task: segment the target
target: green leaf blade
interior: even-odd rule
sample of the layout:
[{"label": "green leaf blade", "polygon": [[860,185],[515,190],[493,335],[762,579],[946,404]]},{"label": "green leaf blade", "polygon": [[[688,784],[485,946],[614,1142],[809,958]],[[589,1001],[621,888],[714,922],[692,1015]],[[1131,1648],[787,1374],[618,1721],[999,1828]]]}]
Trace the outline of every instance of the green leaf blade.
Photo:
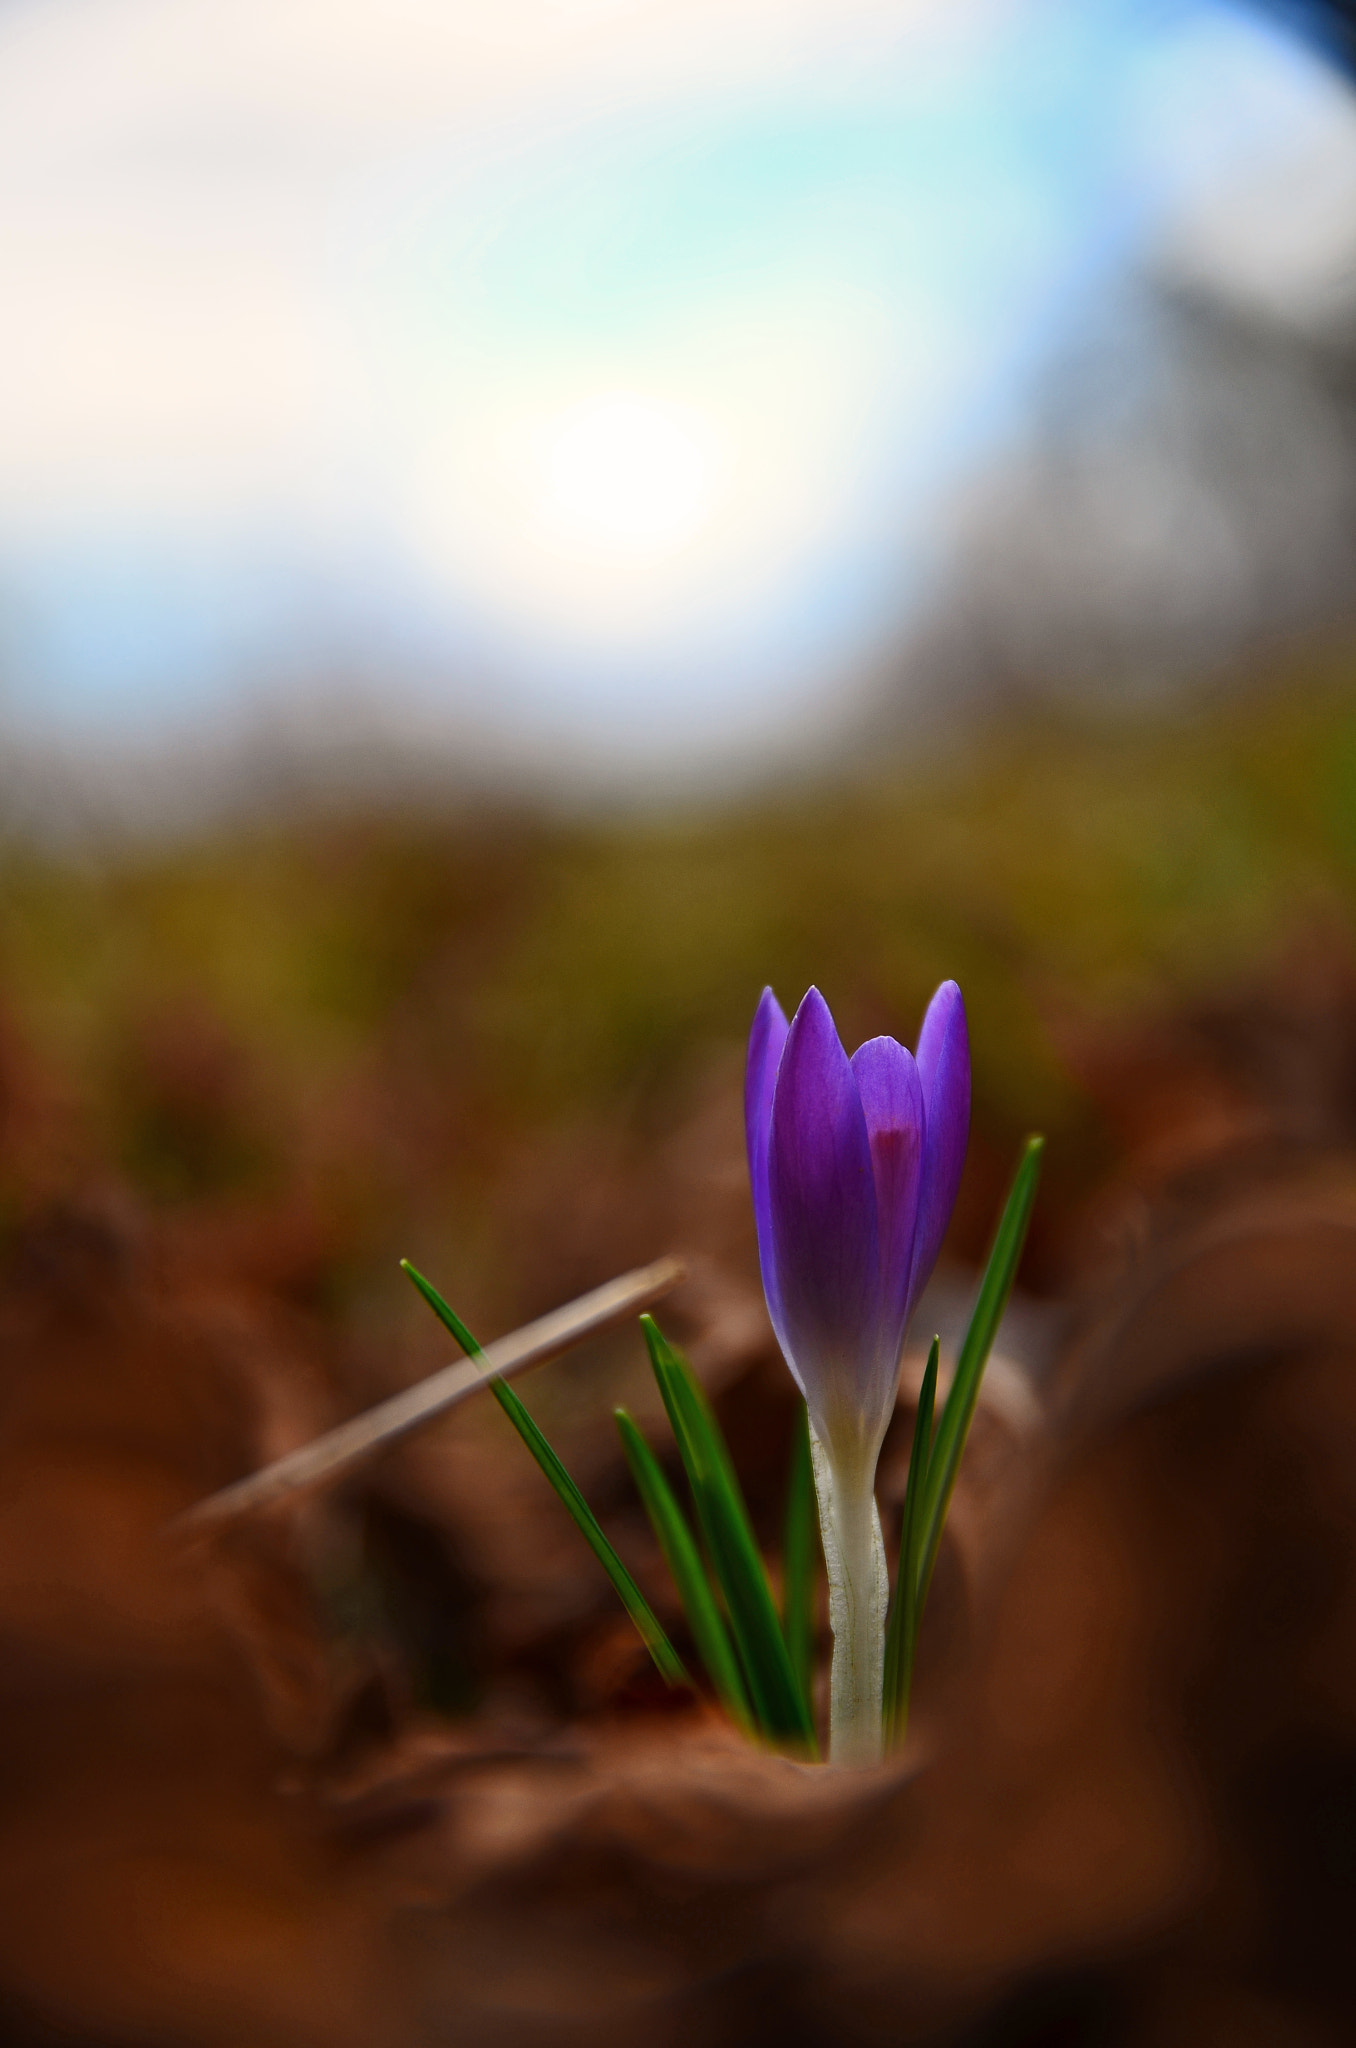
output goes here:
[{"label": "green leaf blade", "polygon": [[625,1408],[613,1411],[627,1463],[676,1587],[694,1641],[719,1700],[745,1734],[753,1733],[752,1717],[740,1669],[699,1553],[681,1508],[653,1451]]},{"label": "green leaf blade", "polygon": [[[515,1392],[500,1378],[490,1380],[490,1389],[601,1564],[662,1676],[671,1687],[691,1686],[690,1677],[641,1590],[611,1544],[571,1476]],[[434,1287],[408,1260],[401,1260],[402,1269],[468,1356],[481,1356],[481,1346]]]},{"label": "green leaf blade", "polygon": [[1001,1218],[932,1447],[923,1500],[923,1525],[919,1556],[919,1611],[929,1588],[944,1525],[989,1354],[1009,1298],[1026,1239],[1042,1166],[1044,1138],[1036,1135],[1027,1139]]},{"label": "green leaf blade", "polygon": [[920,1610],[919,1585],[919,1554],[923,1523],[922,1501],[932,1443],[932,1430],[940,1353],[940,1339],[934,1335],[922,1381],[915,1422],[905,1494],[895,1592],[887,1630],[883,1696],[884,1733],[887,1750],[902,1742],[906,1729]]},{"label": "green leaf blade", "polygon": [[812,1718],[795,1674],[744,1501],[723,1438],[696,1379],[649,1316],[641,1316],[651,1362],[691,1486],[699,1527],[724,1600],[756,1717],[765,1736],[774,1743],[814,1755],[816,1747]]}]

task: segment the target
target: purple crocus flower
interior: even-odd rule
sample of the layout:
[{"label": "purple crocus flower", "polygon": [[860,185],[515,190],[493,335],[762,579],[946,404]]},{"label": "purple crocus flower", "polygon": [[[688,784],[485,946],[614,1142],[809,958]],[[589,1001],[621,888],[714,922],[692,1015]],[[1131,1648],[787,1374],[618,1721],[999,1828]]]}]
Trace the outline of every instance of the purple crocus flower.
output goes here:
[{"label": "purple crocus flower", "polygon": [[964,1004],[956,983],[941,985],[926,1011],[916,1057],[889,1036],[869,1040],[849,1060],[821,994],[811,987],[790,1026],[770,988],[764,991],[751,1032],[746,1084],[746,1130],[762,1275],[774,1330],[809,1410],[834,1630],[833,1753],[846,1760],[869,1761],[879,1754],[881,1668],[888,1589],[873,1488],[878,1453],[894,1406],[902,1347],[910,1314],[935,1262],[957,1194],[969,1131],[970,1067]]}]

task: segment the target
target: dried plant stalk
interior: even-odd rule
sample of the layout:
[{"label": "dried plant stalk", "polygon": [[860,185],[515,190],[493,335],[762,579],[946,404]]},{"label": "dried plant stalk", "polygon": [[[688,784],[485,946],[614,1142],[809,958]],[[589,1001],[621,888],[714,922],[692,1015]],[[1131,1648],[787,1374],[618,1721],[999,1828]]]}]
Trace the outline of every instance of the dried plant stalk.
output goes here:
[{"label": "dried plant stalk", "polygon": [[178,1535],[201,1533],[332,1480],[434,1418],[497,1378],[506,1377],[557,1356],[600,1329],[639,1313],[665,1296],[683,1276],[683,1267],[676,1259],[666,1258],[626,1273],[488,1345],[479,1357],[454,1363],[335,1428],[256,1473],[213,1494],[179,1516],[171,1526]]}]

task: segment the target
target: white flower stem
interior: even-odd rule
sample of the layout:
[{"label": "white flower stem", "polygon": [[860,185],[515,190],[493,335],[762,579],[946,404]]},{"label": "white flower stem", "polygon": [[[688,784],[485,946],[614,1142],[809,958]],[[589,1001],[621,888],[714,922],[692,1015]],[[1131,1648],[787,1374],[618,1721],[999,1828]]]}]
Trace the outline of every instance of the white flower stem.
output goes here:
[{"label": "white flower stem", "polygon": [[813,1467],[829,1587],[830,1621],[834,1640],[831,1675],[830,1762],[837,1765],[864,1766],[880,1762],[883,1753],[882,1714],[884,1646],[889,1593],[887,1569],[879,1516],[873,1492],[877,1453],[837,1459],[811,1426],[810,1436]]}]

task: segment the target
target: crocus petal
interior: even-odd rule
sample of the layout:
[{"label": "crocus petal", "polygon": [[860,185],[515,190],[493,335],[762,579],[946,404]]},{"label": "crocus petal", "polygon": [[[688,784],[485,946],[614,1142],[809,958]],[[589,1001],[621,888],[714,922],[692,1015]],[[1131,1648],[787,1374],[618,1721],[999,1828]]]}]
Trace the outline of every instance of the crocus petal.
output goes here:
[{"label": "crocus petal", "polygon": [[881,1339],[887,1351],[897,1355],[910,1303],[925,1121],[922,1083],[913,1056],[893,1038],[882,1036],[862,1044],[851,1060],[867,1127],[876,1192],[881,1264]]},{"label": "crocus petal", "polygon": [[774,1087],[789,1028],[783,1011],[770,986],[763,991],[750,1034],[745,1084],[745,1113],[748,1160],[763,1285],[771,1319],[780,1342],[784,1339],[771,1218],[768,1165]]},{"label": "crocus petal", "polygon": [[870,1385],[873,1342],[879,1315],[879,1245],[874,1178],[866,1122],[855,1078],[822,995],[812,987],[798,1009],[783,1050],[774,1093],[769,1154],[770,1213],[786,1353],[821,1434],[835,1435],[839,1428],[857,1429],[859,1420],[875,1428],[876,1390]]},{"label": "crocus petal", "polygon": [[948,980],[939,987],[929,1005],[919,1037],[916,1062],[922,1086],[925,1111],[923,1164],[911,1291],[915,1300],[932,1271],[957,1197],[968,1138],[970,1111],[970,1055],[964,1003],[957,983]]}]

